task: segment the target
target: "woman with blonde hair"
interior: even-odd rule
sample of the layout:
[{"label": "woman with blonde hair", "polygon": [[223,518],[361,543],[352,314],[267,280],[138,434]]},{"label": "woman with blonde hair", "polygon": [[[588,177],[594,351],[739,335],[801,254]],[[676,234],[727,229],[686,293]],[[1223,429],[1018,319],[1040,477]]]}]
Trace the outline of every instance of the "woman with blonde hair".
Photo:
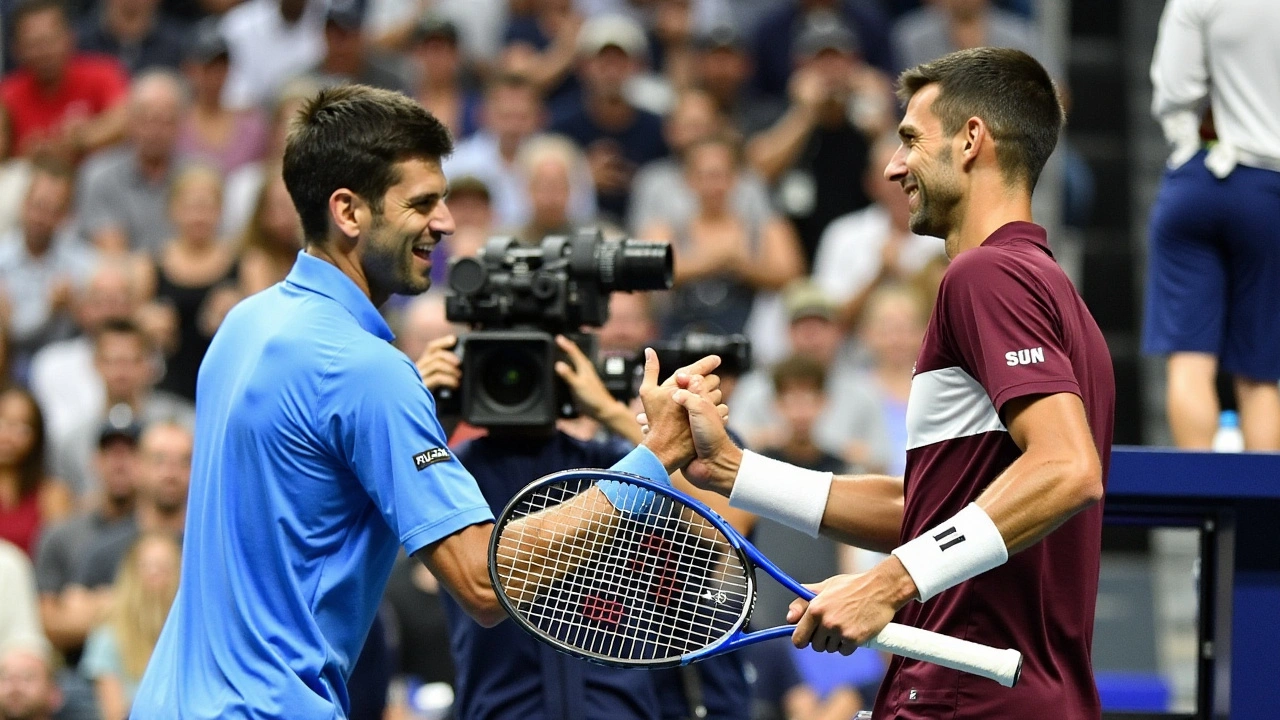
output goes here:
[{"label": "woman with blonde hair", "polygon": [[292,268],[303,243],[301,221],[281,175],[280,167],[276,165],[267,171],[268,179],[260,193],[250,220],[241,237],[239,268],[240,287],[244,296],[252,295],[283,280]]},{"label": "woman with blonde hair", "polygon": [[112,603],[108,621],[89,634],[79,670],[94,683],[95,693],[103,720],[126,720],[135,692],[154,649],[177,591],[181,558],[179,543],[169,534],[155,533],[140,536],[121,562],[112,591]]}]

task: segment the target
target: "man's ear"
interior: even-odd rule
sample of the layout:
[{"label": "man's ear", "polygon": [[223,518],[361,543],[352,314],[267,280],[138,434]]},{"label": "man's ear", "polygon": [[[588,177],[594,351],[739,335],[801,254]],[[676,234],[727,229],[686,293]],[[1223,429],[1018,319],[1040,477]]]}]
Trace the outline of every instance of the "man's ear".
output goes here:
[{"label": "man's ear", "polygon": [[344,237],[352,241],[356,240],[360,234],[360,222],[362,215],[368,212],[367,206],[359,196],[349,189],[339,188],[332,193],[329,199],[329,205],[330,221]]},{"label": "man's ear", "polygon": [[985,148],[992,140],[989,129],[984,120],[977,117],[972,117],[967,120],[963,129],[963,142],[961,148],[961,162],[966,170],[970,168]]}]

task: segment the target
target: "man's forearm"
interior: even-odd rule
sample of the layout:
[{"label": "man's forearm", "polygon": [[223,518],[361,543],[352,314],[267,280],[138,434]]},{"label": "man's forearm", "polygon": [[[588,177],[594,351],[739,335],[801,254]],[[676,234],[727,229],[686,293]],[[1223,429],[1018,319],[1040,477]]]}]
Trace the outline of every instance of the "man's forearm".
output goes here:
[{"label": "man's forearm", "polygon": [[[819,528],[822,534],[845,543],[880,552],[888,552],[899,544],[904,500],[903,478],[878,475],[848,475],[834,477],[831,482]],[[742,451],[736,449],[709,460],[715,468],[710,488],[725,496],[732,496],[743,456]],[[795,488],[779,477],[778,493],[792,493]]]},{"label": "man's forearm", "polygon": [[836,476],[833,481],[822,520],[821,534],[850,545],[879,552],[889,552],[901,542],[901,531],[904,497],[903,478],[879,475]]}]

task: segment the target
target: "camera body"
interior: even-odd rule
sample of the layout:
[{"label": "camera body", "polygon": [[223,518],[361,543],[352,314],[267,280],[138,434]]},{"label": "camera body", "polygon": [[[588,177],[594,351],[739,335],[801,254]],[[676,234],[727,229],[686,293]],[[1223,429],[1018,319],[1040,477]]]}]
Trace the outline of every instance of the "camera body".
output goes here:
[{"label": "camera body", "polygon": [[[659,367],[665,376],[708,355],[717,355],[722,359],[716,374],[738,377],[747,373],[751,368],[751,343],[743,334],[719,335],[697,332],[688,332],[667,343],[653,346],[659,362]],[[602,358],[596,366],[602,380],[612,396],[625,403],[637,395],[642,381],[645,359],[642,351],[633,356],[617,355]]]},{"label": "camera body", "polygon": [[457,414],[468,423],[488,428],[549,426],[559,417],[572,417],[575,413],[569,390],[554,372],[554,363],[564,357],[555,342],[555,334],[563,334],[574,340],[588,357],[595,357],[594,335],[581,332],[583,326],[599,327],[608,319],[608,297],[613,291],[668,290],[673,280],[673,261],[670,245],[629,239],[607,240],[595,229],[564,236],[549,236],[536,246],[523,245],[511,237],[492,237],[475,258],[456,258],[450,262],[445,303],[447,320],[468,324],[473,328],[460,339],[458,350],[462,363],[462,382],[458,393],[446,390],[436,394],[440,414]]}]

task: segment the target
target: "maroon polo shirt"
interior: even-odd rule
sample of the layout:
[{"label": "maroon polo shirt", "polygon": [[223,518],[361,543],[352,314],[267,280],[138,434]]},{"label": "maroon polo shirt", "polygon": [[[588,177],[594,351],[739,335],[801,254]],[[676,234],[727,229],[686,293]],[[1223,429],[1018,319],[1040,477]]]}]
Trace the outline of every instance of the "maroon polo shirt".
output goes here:
[{"label": "maroon polo shirt", "polygon": [[[1109,464],[1114,412],[1114,383],[1111,359],[1101,331],[1065,273],[1052,258],[1043,227],[1016,221],[999,228],[980,247],[961,253],[947,269],[916,365],[907,411],[908,444],[901,542],[909,541],[963,509],[1021,454],[1004,425],[1003,407],[1020,396],[1071,393],[1081,397],[1104,473]],[[925,603],[911,602],[896,615],[898,622],[1001,648],[1015,647],[1025,655],[1021,680],[1015,688],[1005,689],[991,680],[900,657],[893,660],[875,705],[875,719],[930,720],[981,720],[1047,717],[1094,720],[1100,717],[1100,704],[1092,673],[1090,654],[1099,570],[1103,507],[1100,502],[1076,515],[1033,546],[1011,557],[1005,564],[947,590]]]}]

